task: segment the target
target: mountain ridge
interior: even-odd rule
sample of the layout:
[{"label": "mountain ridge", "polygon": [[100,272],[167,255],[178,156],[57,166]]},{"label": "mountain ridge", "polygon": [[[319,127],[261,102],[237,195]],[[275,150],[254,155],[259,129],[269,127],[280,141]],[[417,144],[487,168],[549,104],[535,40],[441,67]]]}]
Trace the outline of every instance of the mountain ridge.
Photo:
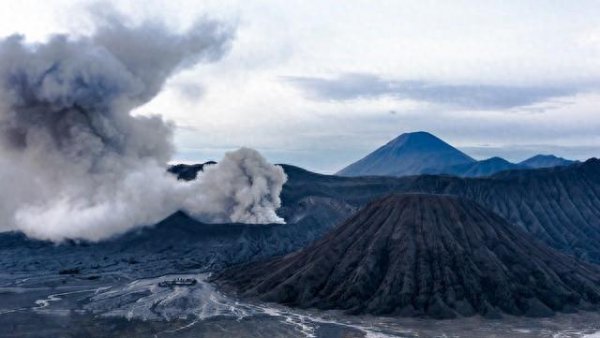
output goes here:
[{"label": "mountain ridge", "polygon": [[577,161],[567,160],[567,159],[550,154],[538,154],[518,163],[519,165],[527,167],[536,169],[543,168],[561,166],[567,166],[572,164]]},{"label": "mountain ridge", "polygon": [[475,177],[490,176],[504,170],[521,169],[536,169],[549,167],[570,165],[576,162],[552,155],[536,155],[518,163],[513,163],[497,156],[477,161],[434,135],[424,131],[404,133],[393,139],[369,154],[339,171],[335,174],[342,176],[406,176],[424,174],[441,174],[465,177]]},{"label": "mountain ridge", "polygon": [[[538,169],[524,169],[504,171],[487,177],[475,178],[463,178],[451,176],[427,175],[396,177],[377,176],[361,177],[346,177],[321,175],[299,170],[289,170],[284,166],[289,178],[282,192],[283,207],[278,212],[287,219],[294,216],[297,205],[309,197],[314,196],[325,197],[358,209],[376,198],[392,193],[416,192],[453,195],[471,199],[503,217],[510,222],[517,225],[554,248],[592,262],[600,263],[600,249],[597,244],[600,240],[600,160],[593,158],[570,166]],[[351,215],[347,214],[340,217],[336,221],[342,221]]]},{"label": "mountain ridge", "polygon": [[521,169],[528,169],[521,165],[512,163],[501,157],[497,156],[471,163],[452,166],[447,168],[437,169],[431,172],[425,171],[424,174],[437,174],[450,175],[462,177],[479,177],[490,176],[503,171]]}]

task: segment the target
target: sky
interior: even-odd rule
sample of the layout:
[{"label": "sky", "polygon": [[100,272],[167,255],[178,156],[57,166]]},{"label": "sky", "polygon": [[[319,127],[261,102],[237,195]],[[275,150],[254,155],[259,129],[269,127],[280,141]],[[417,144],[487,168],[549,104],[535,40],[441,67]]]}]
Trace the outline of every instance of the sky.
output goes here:
[{"label": "sky", "polygon": [[224,152],[243,146],[256,148],[272,162],[294,164],[318,172],[333,173],[404,132],[429,131],[478,159],[499,155],[516,162],[539,153],[548,153],[579,160],[600,155],[600,1],[341,1],[191,1],[41,1],[0,1],[0,38],[17,33],[25,35],[28,41],[44,41],[53,34],[87,35],[93,30],[94,12],[112,6],[133,23],[149,20],[160,20],[176,31],[192,26],[197,18],[208,17],[222,21],[236,28],[236,36],[230,51],[220,62],[199,65],[173,76],[155,99],[136,110],[135,114],[159,114],[174,123],[177,152],[173,162],[200,162],[221,158]]}]

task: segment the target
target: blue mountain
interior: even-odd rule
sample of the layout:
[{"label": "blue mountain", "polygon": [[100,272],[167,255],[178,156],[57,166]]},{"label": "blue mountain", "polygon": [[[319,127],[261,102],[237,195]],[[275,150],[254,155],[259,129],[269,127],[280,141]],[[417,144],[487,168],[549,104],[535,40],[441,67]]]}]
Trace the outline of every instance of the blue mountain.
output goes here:
[{"label": "blue mountain", "polygon": [[420,131],[422,132],[405,133],[392,140],[360,160],[339,171],[336,175],[349,176],[401,176],[421,174],[425,171],[438,172],[442,169],[457,165],[475,163],[475,160],[432,134]]},{"label": "blue mountain", "polygon": [[519,164],[524,167],[531,168],[545,168],[561,166],[566,166],[575,163],[575,161],[565,159],[561,157],[558,157],[554,155],[541,155],[541,154],[532,157],[521,162]]},{"label": "blue mountain", "polygon": [[501,171],[517,169],[530,169],[521,165],[512,163],[500,157],[493,157],[488,159],[483,160],[472,163],[458,165],[439,170],[439,169],[434,172],[427,171],[426,173],[438,174],[445,174],[464,177],[477,177],[490,176]]}]

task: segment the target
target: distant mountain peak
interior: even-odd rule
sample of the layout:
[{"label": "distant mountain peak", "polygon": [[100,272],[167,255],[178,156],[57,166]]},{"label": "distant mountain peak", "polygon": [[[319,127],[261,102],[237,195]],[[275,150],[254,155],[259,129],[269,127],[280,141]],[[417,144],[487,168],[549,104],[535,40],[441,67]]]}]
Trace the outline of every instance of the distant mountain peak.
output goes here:
[{"label": "distant mountain peak", "polygon": [[497,156],[471,163],[452,166],[445,168],[439,169],[435,172],[426,172],[436,174],[437,173],[462,177],[481,177],[490,176],[502,171],[520,169],[525,168],[521,165],[512,163],[501,157]]},{"label": "distant mountain peak", "polygon": [[560,157],[556,156],[552,154],[538,154],[533,156],[529,159],[541,159],[541,158],[545,159],[549,158],[556,159],[563,159]]},{"label": "distant mountain peak", "polygon": [[472,158],[430,133],[422,131],[406,133],[400,135],[360,160],[339,171],[337,174],[345,176],[367,176],[371,175],[382,176],[395,176],[414,175],[423,173],[425,169],[440,168],[455,165],[476,162]]},{"label": "distant mountain peak", "polygon": [[358,161],[353,163],[335,174],[343,176],[404,176],[426,174],[443,174],[466,177],[475,177],[490,176],[502,171],[520,169],[531,169],[557,167],[570,165],[576,162],[548,154],[539,154],[519,163],[512,163],[503,158],[496,156],[483,160],[477,161],[429,132],[423,131],[418,131],[401,134]]},{"label": "distant mountain peak", "polygon": [[424,131],[418,131],[414,132],[404,133],[400,135],[386,144],[386,146],[404,146],[408,145],[417,146],[449,146],[448,144],[439,138],[432,134]]},{"label": "distant mountain peak", "polygon": [[575,161],[569,160],[550,154],[538,154],[519,163],[521,165],[528,168],[543,168],[561,166],[566,166],[575,163]]},{"label": "distant mountain peak", "polygon": [[409,132],[401,134],[394,139],[389,142],[390,143],[394,142],[398,140],[419,140],[423,141],[432,140],[437,140],[443,142],[443,141],[434,135],[428,132],[424,131],[417,131],[415,132]]},{"label": "distant mountain peak", "polygon": [[498,156],[494,156],[483,160],[480,162],[495,162],[510,163],[510,162],[503,158]]}]

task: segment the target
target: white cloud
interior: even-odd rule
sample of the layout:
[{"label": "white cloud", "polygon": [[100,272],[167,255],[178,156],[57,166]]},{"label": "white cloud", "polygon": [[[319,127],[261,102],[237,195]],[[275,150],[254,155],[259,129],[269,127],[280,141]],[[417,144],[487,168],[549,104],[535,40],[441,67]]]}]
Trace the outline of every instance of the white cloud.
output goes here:
[{"label": "white cloud", "polygon": [[[292,162],[312,169],[332,172],[401,132],[427,129],[454,144],[467,147],[483,144],[498,144],[511,149],[533,144],[590,147],[598,143],[594,129],[600,126],[600,115],[594,112],[600,100],[594,92],[572,93],[558,101],[553,97],[529,106],[476,111],[385,96],[338,102],[313,100],[280,79],[286,76],[309,77],[334,77],[346,73],[367,73],[399,80],[416,80],[450,84],[484,84],[502,86],[569,87],[597,82],[600,75],[600,48],[597,19],[600,3],[593,1],[563,2],[513,1],[350,1],[192,1],[155,1],[142,5],[136,0],[114,2],[115,6],[136,17],[158,16],[183,29],[202,14],[238,23],[238,34],[231,53],[218,64],[199,66],[172,79],[163,93],[137,113],[159,113],[181,126],[176,135],[180,158],[186,160],[218,158],[217,153],[242,145],[252,146],[264,151],[272,161]],[[13,4],[4,1],[0,8],[0,36],[19,30],[38,40],[49,30],[58,31],[75,30],[86,22],[77,18],[67,1],[38,2],[26,0]],[[203,89],[201,98],[192,101],[181,96],[181,83]],[[572,158],[599,155],[589,151],[572,153]]]}]

